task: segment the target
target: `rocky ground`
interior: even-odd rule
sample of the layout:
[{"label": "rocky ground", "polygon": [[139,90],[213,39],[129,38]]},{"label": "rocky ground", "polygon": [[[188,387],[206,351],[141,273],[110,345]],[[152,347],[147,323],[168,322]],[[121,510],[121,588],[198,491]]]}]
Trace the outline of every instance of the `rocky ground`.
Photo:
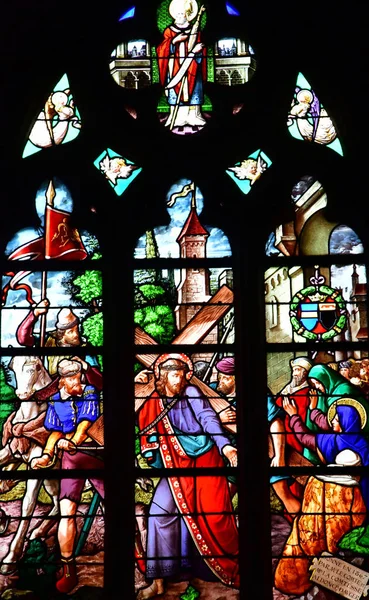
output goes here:
[{"label": "rocky ground", "polygon": [[[76,598],[98,598],[98,591],[86,594],[82,591],[87,588],[103,588],[103,572],[104,550],[103,540],[104,536],[104,518],[100,512],[94,520],[82,553],[77,559],[77,569],[79,580],[78,584],[72,593],[72,599],[77,591]],[[1,506],[11,518],[8,528],[4,535],[0,537],[0,560],[5,557],[18,526],[18,520],[21,510],[21,500],[9,500],[5,502],[1,502]],[[0,574],[0,596],[2,600],[21,597],[25,600],[34,598],[38,600],[39,596],[25,595],[22,576],[18,571],[10,576],[4,576]],[[52,506],[38,501],[33,517],[30,522],[29,532],[31,531],[41,522],[40,518],[48,513]],[[57,532],[57,523],[55,523],[49,531],[45,541],[47,555],[58,551]],[[78,512],[81,516],[77,520],[77,530],[80,531],[84,521],[83,516],[88,510],[88,504],[84,503],[79,506]],[[25,546],[25,552],[29,543],[27,539]]]},{"label": "rocky ground", "polygon": [[[277,515],[272,515],[272,556],[277,556],[281,554],[285,543],[291,531],[291,526],[283,516]],[[293,596],[284,594],[276,589],[273,590],[273,600],[338,600],[340,597],[325,588],[319,586],[312,583],[312,588],[300,596]],[[359,568],[362,567],[363,559],[359,557],[348,557],[342,551],[340,558],[347,560]],[[272,558],[272,563],[273,573],[279,560],[276,558]]]},{"label": "rocky ground", "polygon": [[190,581],[185,581],[177,583],[168,583],[164,594],[157,597],[161,600],[179,600],[180,596],[185,592],[189,584],[190,584],[200,593],[199,600],[239,600],[239,592],[229,588],[220,583],[214,582],[206,582],[197,578]]}]

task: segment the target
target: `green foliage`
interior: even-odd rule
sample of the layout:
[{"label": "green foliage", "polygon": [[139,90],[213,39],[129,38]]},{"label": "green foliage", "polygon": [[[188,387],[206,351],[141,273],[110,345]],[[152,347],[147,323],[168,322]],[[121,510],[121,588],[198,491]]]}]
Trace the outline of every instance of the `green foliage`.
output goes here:
[{"label": "green foliage", "polygon": [[136,376],[139,372],[143,370],[144,367],[143,366],[140,362],[136,361],[134,364],[134,376]]},{"label": "green foliage", "polygon": [[204,102],[202,106],[202,111],[207,112],[211,112],[213,108],[212,103],[208,95],[206,94],[204,94]]},{"label": "green foliage", "polygon": [[56,563],[56,555],[52,554],[48,556],[48,552],[46,544],[43,540],[36,539],[30,541],[23,557],[18,565],[19,580],[16,586],[24,590],[33,590],[36,595],[43,598],[52,596],[55,584],[55,574],[58,567]]},{"label": "green foliage", "polygon": [[200,592],[190,584],[189,584],[186,590],[180,597],[181,600],[197,600],[200,596]]},{"label": "green foliage", "polygon": [[160,297],[161,301],[163,299],[161,298],[165,295],[165,291],[162,286],[156,285],[145,284],[140,286],[140,290],[143,295],[147,300],[151,301],[155,300]]},{"label": "green foliage", "polygon": [[357,554],[368,556],[369,554],[369,545],[363,545],[359,542],[361,542],[366,528],[363,526],[355,528],[346,534],[342,537],[338,544],[339,548],[346,550],[349,550]]},{"label": "green foliage", "polygon": [[151,229],[146,231],[145,252],[146,259],[147,258],[157,258],[159,257],[159,253],[157,244],[153,229]]},{"label": "green foliage", "polygon": [[159,343],[169,343],[173,338],[175,330],[175,320],[173,310],[171,306],[170,295],[163,286],[151,283],[146,283],[141,285],[137,285],[135,289],[135,303],[134,322]]},{"label": "green foliage", "polygon": [[283,512],[284,508],[282,503],[276,494],[272,486],[270,486],[270,499],[271,513],[276,514],[283,514]]},{"label": "green foliage", "polygon": [[172,340],[175,329],[175,321],[173,312],[170,306],[160,305],[155,307],[147,306],[139,309],[134,312],[134,322],[159,343],[162,344],[168,343]]},{"label": "green foliage", "polygon": [[82,324],[82,332],[88,341],[92,346],[103,346],[103,316],[101,312],[100,313],[96,313],[88,317]]},{"label": "green foliage", "polygon": [[207,81],[214,83],[215,81],[215,72],[214,55],[213,46],[208,46],[207,49]]},{"label": "green foliage", "polygon": [[11,401],[16,399],[15,389],[8,383],[8,375],[9,377],[8,368],[4,365],[0,363],[0,401],[3,402]]},{"label": "green foliage", "polygon": [[76,294],[77,298],[81,299],[84,303],[88,304],[95,300],[102,298],[102,281],[101,272],[92,270],[91,271],[87,271],[82,275],[73,280],[73,284],[79,288],[79,292]]},{"label": "green foliage", "polygon": [[136,286],[135,291],[135,308],[139,308],[147,306],[155,306],[159,304],[168,304],[168,301],[166,291],[163,286],[153,283],[144,283]]},{"label": "green foliage", "polygon": [[159,83],[160,79],[159,78],[159,69],[157,59],[156,47],[152,47],[151,49],[152,63],[152,83]]},{"label": "green foliage", "polygon": [[135,454],[136,456],[140,454],[140,440],[138,435],[139,429],[139,428],[136,424],[135,427]]}]

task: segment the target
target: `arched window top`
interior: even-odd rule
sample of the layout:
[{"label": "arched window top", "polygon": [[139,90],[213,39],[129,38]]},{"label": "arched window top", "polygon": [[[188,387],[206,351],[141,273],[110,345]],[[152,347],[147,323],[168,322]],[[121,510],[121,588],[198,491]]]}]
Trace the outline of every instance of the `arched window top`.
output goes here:
[{"label": "arched window top", "polygon": [[35,201],[35,208],[40,221],[40,229],[26,228],[21,230],[10,240],[5,249],[5,256],[12,260],[35,260],[52,259],[83,260],[94,255],[94,259],[99,257],[99,244],[97,238],[85,231],[78,232],[71,223],[73,208],[73,200],[69,190],[59,179],[44,181],[37,191]]},{"label": "arched window top", "polygon": [[[296,5],[286,15],[279,5],[267,9],[256,2],[239,14],[240,2],[209,2],[199,24],[198,41],[204,44],[197,65],[194,90],[177,83],[166,89],[175,71],[165,67],[164,32],[175,23],[169,0],[146,3],[141,0],[135,5],[113,3],[101,11],[87,11],[76,3],[71,13],[49,3],[47,11],[32,7],[32,26],[5,40],[2,56],[9,88],[3,91],[6,150],[3,164],[12,166],[4,180],[3,242],[8,242],[6,258],[21,246],[46,236],[45,204],[39,211],[40,231],[36,225],[28,237],[19,232],[32,208],[27,191],[55,171],[68,185],[78,207],[78,222],[100,232],[105,255],[91,267],[97,241],[77,226],[88,257],[63,273],[63,262],[47,262],[46,294],[51,304],[46,321],[47,335],[77,315],[81,339],[87,339],[89,348],[33,349],[17,347],[17,328],[30,311],[24,289],[10,288],[2,312],[0,383],[3,391],[2,404],[17,401],[14,377],[8,380],[11,356],[36,352],[58,373],[54,359],[75,355],[102,370],[101,284],[97,269],[104,275],[104,323],[107,345],[104,359],[107,459],[104,472],[108,497],[106,512],[86,484],[78,511],[76,548],[79,585],[103,586],[103,520],[107,520],[105,594],[132,597],[133,566],[139,598],[156,576],[152,543],[145,558],[145,541],[160,508],[175,519],[184,503],[201,526],[193,533],[186,515],[182,513],[179,538],[186,563],[190,543],[200,539],[195,556],[226,557],[212,571],[222,570],[222,581],[165,581],[165,593],[191,598],[205,595],[237,597],[231,573],[226,572],[235,555],[240,557],[241,597],[269,598],[276,566],[293,525],[284,519],[297,511],[296,503],[285,508],[272,488],[273,518],[254,518],[268,508],[266,439],[260,440],[260,426],[265,410],[262,400],[267,382],[275,397],[289,395],[293,368],[310,369],[311,363],[337,365],[351,358],[364,365],[367,352],[366,277],[362,245],[348,225],[355,228],[362,214],[348,203],[356,197],[366,213],[365,194],[344,195],[345,181],[360,188],[366,161],[355,157],[357,138],[365,139],[366,120],[358,114],[357,80],[365,87],[364,69],[356,71],[361,57],[348,60],[335,20],[337,11],[327,20],[323,4],[316,19],[306,19],[306,6]],[[238,433],[222,424],[211,447],[206,432],[171,434],[180,443],[162,448],[160,437],[140,432],[158,418],[157,401],[149,401],[168,352],[188,366],[192,385],[206,395],[206,406],[236,419]],[[329,224],[325,189],[333,202],[335,167],[342,162],[338,145],[345,140],[356,170],[340,171],[342,219]],[[224,485],[213,495],[211,466],[223,469],[220,434],[238,447],[239,471],[224,465]],[[168,459],[179,461],[181,450],[207,469],[198,484],[201,512],[192,495],[195,468],[185,475],[178,461],[174,472],[164,468]],[[279,202],[287,211],[290,194],[280,195],[292,173],[301,168],[309,175],[293,188],[288,218],[274,220]],[[266,280],[267,355],[264,361],[263,323],[260,317],[260,268],[270,266]],[[38,148],[21,161],[25,129],[36,115],[47,142],[34,135],[26,142]],[[67,71],[74,100],[57,106],[53,85]],[[69,222],[51,236],[63,244],[74,220],[71,206],[58,204],[61,187],[55,179],[55,209],[70,213]],[[42,269],[34,262],[35,270],[19,282],[30,286],[37,304],[42,296]],[[273,519],[273,568],[261,580],[252,576],[270,554],[269,523]],[[285,122],[300,60],[309,81],[299,79],[289,117],[292,122],[288,135]],[[283,439],[275,425],[290,425],[279,403],[270,421],[271,432]],[[319,273],[332,295],[315,297],[315,263],[319,263]],[[78,121],[70,122],[57,138],[69,109],[83,123],[82,135],[76,134]],[[328,334],[332,325],[340,329],[335,338],[315,341],[301,333]],[[347,310],[345,328],[341,328],[339,304],[330,310],[339,292]],[[53,73],[44,98],[36,106],[31,97]],[[193,181],[196,190],[194,207],[190,195],[177,197],[173,206],[168,203]],[[313,285],[312,300],[305,295],[299,306],[291,307],[294,295]],[[123,455],[126,459],[124,490],[116,491]],[[47,538],[47,552],[60,554],[54,526],[54,540]],[[29,264],[2,259],[6,269],[29,268]],[[47,512],[43,487],[34,514]],[[16,529],[14,525],[3,539],[3,557]],[[265,261],[259,250],[273,225]],[[26,563],[32,556],[33,544],[21,544]],[[149,506],[156,489],[167,501]],[[299,312],[299,330],[291,325],[291,311]],[[98,412],[104,407],[100,391],[92,406]],[[281,474],[285,463],[276,454],[273,464]],[[323,22],[337,35],[319,35]],[[317,252],[327,254],[322,261],[314,256],[314,236],[316,231]],[[162,466],[157,464],[158,444],[165,453]],[[122,578],[115,566],[125,564],[128,577]],[[306,474],[296,472],[295,493]],[[53,596],[56,581],[52,581],[43,594]],[[180,1],[186,7],[201,6],[201,1]],[[317,474],[332,476],[326,462]],[[211,451],[218,462],[211,463],[202,456]],[[313,323],[312,306],[315,301],[319,323]],[[169,411],[157,430],[166,439],[161,424],[170,421]],[[334,58],[330,71],[324,45]],[[19,220],[10,221],[13,201]],[[40,318],[32,331],[37,338],[41,330]],[[361,486],[353,480],[352,492],[358,496]],[[347,103],[351,120],[339,111]],[[291,599],[306,592],[285,591]],[[5,496],[0,497],[0,507],[7,511]],[[232,542],[238,529],[241,547]],[[283,485],[295,475],[290,467]],[[188,14],[190,30],[197,18]],[[254,481],[255,493],[249,494],[249,482]],[[319,182],[313,175],[319,160]],[[286,448],[294,433],[288,428]],[[54,145],[64,146],[45,152],[38,152]],[[310,402],[303,390],[301,404]],[[146,401],[144,415],[137,404]],[[37,581],[44,579],[41,563]],[[194,103],[186,107],[185,93]],[[358,133],[349,138],[353,123]],[[353,522],[352,503],[347,521]],[[3,275],[3,286],[13,280]],[[171,422],[181,432],[181,422]],[[274,600],[282,593],[273,589]],[[350,251],[355,257],[339,256]]]},{"label": "arched window top", "polygon": [[364,252],[364,248],[362,243],[355,231],[346,225],[339,225],[333,229],[330,235],[329,242],[329,254],[360,254]]},{"label": "arched window top", "polygon": [[145,258],[152,257],[152,251],[148,256],[148,248],[154,251],[154,256],[163,258],[168,257],[174,258],[178,257],[187,258],[221,258],[231,256],[231,248],[227,237],[221,229],[202,224],[201,217],[204,201],[201,191],[194,182],[188,179],[181,179],[170,188],[167,194],[167,208],[170,218],[169,225],[156,227],[152,232],[148,232],[139,238],[135,252],[135,258]]}]

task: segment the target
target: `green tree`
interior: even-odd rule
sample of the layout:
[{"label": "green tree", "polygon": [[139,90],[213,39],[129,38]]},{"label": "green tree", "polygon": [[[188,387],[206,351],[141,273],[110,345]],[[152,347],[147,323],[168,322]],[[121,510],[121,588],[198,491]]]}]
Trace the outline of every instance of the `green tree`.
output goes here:
[{"label": "green tree", "polygon": [[103,321],[101,309],[100,309],[102,297],[102,279],[100,271],[90,270],[77,277],[73,280],[73,284],[78,290],[75,296],[90,308],[93,314],[89,315],[82,323],[82,333],[89,343],[94,346],[99,346],[103,344]]},{"label": "green tree", "polygon": [[167,293],[163,286],[151,284],[145,284],[136,286],[135,301],[134,322],[159,343],[170,343],[173,338],[175,330],[175,321],[173,309],[168,302]]},{"label": "green tree", "polygon": [[147,230],[146,233],[146,239],[145,252],[146,258],[158,258],[159,256],[159,252],[155,236],[153,230]]},{"label": "green tree", "polygon": [[100,271],[90,270],[74,279],[73,284],[80,290],[76,293],[76,297],[80,299],[84,304],[91,305],[94,309],[98,309],[102,296],[102,279]]},{"label": "green tree", "polygon": [[[103,325],[102,302],[102,277],[100,271],[91,269],[77,275],[75,272],[69,272],[62,282],[76,306],[84,307],[89,309],[89,314],[81,323],[82,334],[90,345],[95,346],[101,346],[103,343]],[[97,260],[102,257],[97,246],[94,253],[90,256],[91,260]],[[102,368],[101,357],[98,357],[101,369]]]}]

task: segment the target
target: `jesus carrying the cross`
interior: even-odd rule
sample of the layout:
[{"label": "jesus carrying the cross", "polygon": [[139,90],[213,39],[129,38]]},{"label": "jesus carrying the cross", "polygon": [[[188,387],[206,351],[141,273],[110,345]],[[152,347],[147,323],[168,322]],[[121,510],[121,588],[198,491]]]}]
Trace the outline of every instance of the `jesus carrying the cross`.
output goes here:
[{"label": "jesus carrying the cross", "polygon": [[220,580],[223,584],[237,588],[239,584],[238,549],[238,532],[226,475],[219,474],[201,475],[201,468],[222,468],[227,463],[233,467],[237,466],[237,450],[231,444],[217,414],[199,387],[190,383],[193,372],[193,363],[185,354],[174,353],[160,355],[154,365],[155,389],[139,410],[138,421],[140,430],[141,452],[150,466],[158,468],[198,470],[197,476],[183,474],[161,479],[155,490],[148,517],[146,578],[150,584],[139,592],[138,600],[146,600],[164,592],[164,580],[185,571],[209,581]]}]

